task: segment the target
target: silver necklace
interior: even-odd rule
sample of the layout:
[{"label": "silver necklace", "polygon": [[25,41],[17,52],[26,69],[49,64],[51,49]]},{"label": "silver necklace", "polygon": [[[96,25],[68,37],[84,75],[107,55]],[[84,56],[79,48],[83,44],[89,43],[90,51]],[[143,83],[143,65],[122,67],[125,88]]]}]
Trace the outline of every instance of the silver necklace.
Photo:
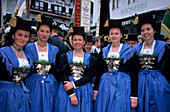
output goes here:
[{"label": "silver necklace", "polygon": [[145,45],[148,46],[152,45],[153,44],[153,40],[152,42],[145,42]]}]

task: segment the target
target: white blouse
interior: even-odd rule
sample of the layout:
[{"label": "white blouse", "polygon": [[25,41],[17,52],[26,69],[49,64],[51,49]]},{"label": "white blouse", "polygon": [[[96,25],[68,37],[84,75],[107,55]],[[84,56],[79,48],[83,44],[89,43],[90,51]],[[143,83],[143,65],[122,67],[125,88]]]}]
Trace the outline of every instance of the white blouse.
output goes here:
[{"label": "white blouse", "polygon": [[118,52],[112,52],[112,47],[110,47],[110,50],[107,57],[112,57],[113,56],[117,58],[121,57],[120,56],[119,52],[120,52],[123,45],[122,42],[119,47]]},{"label": "white blouse", "polygon": [[143,54],[151,54],[152,55],[154,51],[155,44],[155,40],[154,39],[152,46],[152,48],[150,49],[144,49],[144,46],[145,42],[143,45],[140,53]]},{"label": "white blouse", "polygon": [[44,60],[48,61],[48,43],[47,46],[47,52],[41,52],[38,50],[37,43],[36,44],[35,43],[38,54],[38,60]]}]

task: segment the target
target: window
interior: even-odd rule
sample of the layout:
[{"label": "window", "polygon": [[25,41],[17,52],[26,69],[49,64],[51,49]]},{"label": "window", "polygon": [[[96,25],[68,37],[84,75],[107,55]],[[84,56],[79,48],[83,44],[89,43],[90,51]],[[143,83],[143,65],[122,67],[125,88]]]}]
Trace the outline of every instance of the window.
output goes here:
[{"label": "window", "polygon": [[54,11],[57,15],[58,11],[58,6],[54,6]]},{"label": "window", "polygon": [[35,9],[39,9],[39,2],[37,1],[35,1]]},{"label": "window", "polygon": [[40,2],[40,10],[43,10],[43,7],[44,3],[42,2]]},{"label": "window", "polygon": [[69,14],[72,15],[73,9],[69,8]]},{"label": "window", "polygon": [[128,0],[128,4],[130,4],[136,2],[138,0]]},{"label": "window", "polygon": [[63,7],[59,6],[58,9],[59,14],[61,14],[62,10],[62,8]]},{"label": "window", "polygon": [[113,0],[113,9],[120,8],[120,0]]}]

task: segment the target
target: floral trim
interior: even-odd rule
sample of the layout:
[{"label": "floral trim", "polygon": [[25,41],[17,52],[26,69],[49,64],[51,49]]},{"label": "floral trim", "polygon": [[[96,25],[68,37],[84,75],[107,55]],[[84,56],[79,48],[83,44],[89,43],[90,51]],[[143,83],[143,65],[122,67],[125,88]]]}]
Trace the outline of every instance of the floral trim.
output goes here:
[{"label": "floral trim", "polygon": [[52,64],[48,61],[44,60],[38,60],[33,62],[35,64],[47,65],[49,65]]},{"label": "floral trim", "polygon": [[107,59],[121,59],[121,57],[112,56],[110,57],[104,58]]},{"label": "floral trim", "polygon": [[30,70],[30,68],[25,66],[23,67],[16,67],[12,69],[15,70],[25,72],[29,72]]},{"label": "floral trim", "polygon": [[147,54],[139,53],[138,56],[157,56],[155,51],[153,54]]},{"label": "floral trim", "polygon": [[85,63],[80,61],[79,63],[77,62],[72,61],[71,64],[79,64],[84,66],[85,64]]}]

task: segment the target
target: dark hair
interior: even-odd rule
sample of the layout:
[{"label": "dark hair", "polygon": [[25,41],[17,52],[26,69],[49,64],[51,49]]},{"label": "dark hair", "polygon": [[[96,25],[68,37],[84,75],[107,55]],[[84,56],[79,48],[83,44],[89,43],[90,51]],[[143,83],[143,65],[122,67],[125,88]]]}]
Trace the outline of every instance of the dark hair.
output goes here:
[{"label": "dark hair", "polygon": [[[120,29],[120,33],[123,34],[124,32],[123,28],[117,27],[113,27],[116,28]],[[113,28],[109,28],[109,32],[110,34],[110,29],[111,29]]]},{"label": "dark hair", "polygon": [[12,46],[14,42],[13,38],[12,37],[13,34],[14,36],[17,30],[17,28],[11,27],[10,32],[5,35],[5,39],[6,37],[4,46]]},{"label": "dark hair", "polygon": [[83,36],[84,41],[88,40],[85,38],[88,38],[84,35],[79,34],[75,34],[73,35],[72,36],[72,42],[73,40],[74,35],[79,35]]},{"label": "dark hair", "polygon": [[37,28],[36,32],[37,31],[40,29],[41,25],[45,25],[49,26],[50,30],[51,33],[52,29],[52,26],[50,25],[39,23],[38,22]]}]

